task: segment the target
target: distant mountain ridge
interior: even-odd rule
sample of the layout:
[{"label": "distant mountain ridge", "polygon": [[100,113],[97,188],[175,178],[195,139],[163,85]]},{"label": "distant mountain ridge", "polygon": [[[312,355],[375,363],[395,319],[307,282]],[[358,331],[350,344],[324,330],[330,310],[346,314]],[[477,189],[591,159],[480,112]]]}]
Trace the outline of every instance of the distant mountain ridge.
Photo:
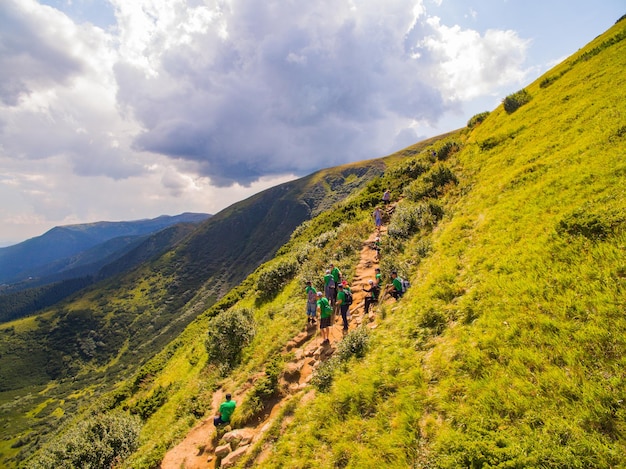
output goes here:
[{"label": "distant mountain ridge", "polygon": [[[202,213],[184,213],[174,216],[160,216],[156,218],[132,221],[110,222],[105,221],[55,227],[42,235],[8,247],[0,248],[0,283],[16,283],[32,278],[43,278],[62,274],[59,279],[90,274],[108,262],[101,262],[107,259],[112,260],[122,255],[134,246],[142,238],[179,223],[200,224],[212,215]],[[76,275],[69,273],[83,267],[83,273]],[[97,267],[89,268],[94,263]]]}]

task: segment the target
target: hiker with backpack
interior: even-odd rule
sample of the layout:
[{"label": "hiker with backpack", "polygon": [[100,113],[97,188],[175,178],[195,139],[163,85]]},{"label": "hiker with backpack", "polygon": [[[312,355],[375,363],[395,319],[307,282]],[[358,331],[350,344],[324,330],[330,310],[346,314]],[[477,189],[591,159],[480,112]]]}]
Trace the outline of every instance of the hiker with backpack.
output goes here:
[{"label": "hiker with backpack", "polygon": [[316,324],[317,297],[317,293],[316,289],[312,286],[311,281],[307,281],[306,284],[305,292],[307,295],[307,305],[306,309],[307,319],[307,325],[312,325]]},{"label": "hiker with backpack", "polygon": [[352,302],[352,294],[348,286],[340,283],[338,286],[337,301],[337,305],[339,306],[341,315],[343,322],[343,330],[344,332],[348,331],[348,318],[347,318],[349,307]]}]

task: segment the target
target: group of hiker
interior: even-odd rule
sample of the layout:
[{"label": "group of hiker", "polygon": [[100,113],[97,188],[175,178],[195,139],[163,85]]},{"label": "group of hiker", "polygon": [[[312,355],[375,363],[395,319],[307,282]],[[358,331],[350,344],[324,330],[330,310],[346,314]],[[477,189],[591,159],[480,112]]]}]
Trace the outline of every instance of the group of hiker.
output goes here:
[{"label": "group of hiker", "polygon": [[[330,329],[335,317],[340,314],[344,333],[348,332],[349,320],[349,309],[352,303],[352,291],[338,267],[331,263],[323,276],[324,291],[317,291],[310,280],[306,282],[305,292],[307,296],[306,313],[308,326],[317,324],[317,311],[319,311],[321,338],[324,345],[330,343],[329,337]],[[407,281],[401,280],[396,271],[391,272],[391,282],[386,286],[382,297],[382,276],[380,268],[375,268],[375,278],[369,280],[363,290],[366,294],[364,301],[364,314],[368,315],[372,304],[376,303],[387,294],[397,300],[403,295],[408,285]],[[218,413],[213,420],[215,426],[228,425],[236,405],[230,394],[226,394],[225,400],[219,407]],[[382,210],[378,205],[373,212],[373,217],[377,232],[373,248],[376,250],[375,260],[379,261],[381,246],[380,237],[383,220]],[[385,206],[391,202],[391,194],[389,190],[385,190],[382,197],[382,201]]]},{"label": "group of hiker", "polygon": [[[305,290],[307,297],[306,313],[307,317],[307,325],[315,325],[317,321],[317,310],[320,314],[320,331],[323,344],[329,344],[329,330],[332,325],[334,316],[341,315],[343,331],[347,333],[349,322],[349,309],[352,302],[352,291],[348,283],[343,277],[340,269],[333,264],[330,264],[324,275],[324,291],[317,291],[310,280],[306,282]],[[375,279],[370,279],[363,289],[366,293],[364,301],[364,313],[368,315],[372,304],[377,303],[381,297],[382,285],[382,276],[380,268],[375,268]],[[393,271],[391,275],[392,282],[386,286],[384,293],[396,299],[400,298],[406,290],[406,282],[399,278],[397,272]]]}]

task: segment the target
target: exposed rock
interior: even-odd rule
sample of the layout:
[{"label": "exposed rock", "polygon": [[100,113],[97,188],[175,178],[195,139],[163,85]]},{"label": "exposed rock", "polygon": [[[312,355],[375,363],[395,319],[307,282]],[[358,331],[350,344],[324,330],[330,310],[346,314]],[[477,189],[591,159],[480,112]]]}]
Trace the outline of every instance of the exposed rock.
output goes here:
[{"label": "exposed rock", "polygon": [[235,465],[240,458],[246,453],[249,448],[249,444],[245,446],[242,446],[230,453],[223,459],[222,459],[220,467],[226,469],[231,467]]},{"label": "exposed rock", "polygon": [[234,448],[241,444],[242,441],[247,438],[250,442],[254,435],[253,430],[245,429],[241,429],[237,429],[227,433],[221,438],[227,443],[231,443]]},{"label": "exposed rock", "polygon": [[219,446],[215,449],[215,456],[219,458],[223,458],[231,452],[232,450],[230,443],[226,443],[226,444]]},{"label": "exposed rock", "polygon": [[301,372],[302,364],[292,362],[287,364],[283,373],[283,377],[287,383],[291,383],[296,382],[299,380]]}]

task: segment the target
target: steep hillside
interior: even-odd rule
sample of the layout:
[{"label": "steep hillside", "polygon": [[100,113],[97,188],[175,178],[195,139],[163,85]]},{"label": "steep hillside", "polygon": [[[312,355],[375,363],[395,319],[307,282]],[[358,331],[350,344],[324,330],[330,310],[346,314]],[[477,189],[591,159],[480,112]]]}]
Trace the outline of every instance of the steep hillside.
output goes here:
[{"label": "steep hillside", "polygon": [[[625,411],[626,301],[626,200],[623,189],[626,182],[626,75],[626,22],[621,22],[525,89],[511,94],[495,111],[472,119],[467,129],[407,149],[379,163],[384,174],[346,192],[342,201],[321,212],[282,201],[279,187],[272,192],[280,212],[267,208],[267,218],[243,202],[219,223],[221,233],[208,240],[235,238],[243,243],[229,254],[244,263],[254,250],[245,236],[274,235],[270,227],[293,226],[302,210],[316,216],[285,236],[286,244],[272,253],[256,253],[258,260],[270,259],[250,275],[227,268],[193,285],[185,275],[200,271],[203,262],[188,262],[207,247],[195,239],[152,266],[150,276],[139,276],[123,290],[127,298],[151,297],[156,313],[138,330],[133,322],[116,326],[133,330],[124,346],[138,354],[144,348],[161,351],[135,373],[128,363],[105,379],[130,378],[100,397],[85,372],[74,375],[74,394],[61,379],[35,395],[3,393],[3,409],[22,430],[11,435],[1,450],[8,465],[27,458],[50,436],[36,427],[37,442],[26,429],[37,419],[62,422],[65,432],[24,463],[26,467],[51,467],[65,460],[104,456],[107,442],[90,438],[87,428],[109,428],[124,467],[157,468],[167,451],[195,425],[210,417],[224,392],[238,396],[233,427],[264,428],[244,450],[238,467],[442,467],[622,467],[626,465]],[[304,336],[304,281],[310,278],[318,289],[329,262],[336,263],[358,291],[363,280],[354,276],[364,242],[372,235],[371,212],[386,187],[392,190],[394,207],[385,223],[380,264],[386,280],[394,268],[413,283],[403,299],[380,301],[371,327],[359,328],[325,352],[314,334]],[[309,343],[313,352],[307,365],[314,369],[311,381],[300,388],[283,385],[295,371],[291,366]],[[177,329],[163,299],[184,317],[195,318],[171,343],[155,331]],[[210,452],[220,440],[210,426],[206,427],[206,445],[196,449],[210,468],[220,461]],[[215,303],[205,300],[229,278],[238,276],[244,281]],[[99,295],[118,310],[133,304],[122,302],[122,290],[99,291]],[[67,320],[89,322],[89,315],[79,311],[90,298],[67,308]],[[1,330],[3,337],[19,336],[34,325],[23,321]],[[156,291],[156,275],[177,280],[176,290]],[[303,181],[301,201],[310,199],[314,177]],[[74,401],[93,392],[88,411]],[[149,340],[137,341],[138,333],[150,330]],[[341,188],[350,178],[334,186],[326,178],[327,188]],[[67,415],[68,409],[77,409],[76,422]],[[94,359],[93,372],[105,367]]]}]

